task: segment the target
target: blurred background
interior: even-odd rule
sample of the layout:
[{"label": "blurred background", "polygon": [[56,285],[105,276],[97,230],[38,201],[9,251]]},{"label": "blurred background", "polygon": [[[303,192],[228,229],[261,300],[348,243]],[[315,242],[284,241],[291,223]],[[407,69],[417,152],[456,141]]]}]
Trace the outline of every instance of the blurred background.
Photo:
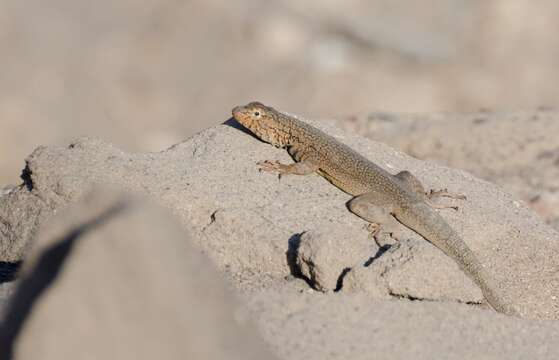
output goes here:
[{"label": "blurred background", "polygon": [[195,0],[191,1],[99,0],[0,0],[0,184],[17,183],[26,156],[36,147],[43,144],[62,144],[79,135],[100,136],[127,150],[158,151],[184,139],[203,128],[226,121],[234,105],[258,100],[288,111],[314,117],[340,117],[365,114],[374,111],[421,112],[535,109],[559,103],[559,41],[558,34],[559,2],[548,0],[436,0],[286,0],[280,1],[246,0]]}]

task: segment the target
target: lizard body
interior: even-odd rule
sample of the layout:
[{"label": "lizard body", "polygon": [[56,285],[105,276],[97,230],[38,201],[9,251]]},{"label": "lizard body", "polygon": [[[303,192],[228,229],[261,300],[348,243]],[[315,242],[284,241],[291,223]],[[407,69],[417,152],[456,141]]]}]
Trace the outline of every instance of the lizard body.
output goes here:
[{"label": "lizard body", "polygon": [[[235,107],[232,112],[235,119],[262,140],[275,146],[285,148],[296,162],[288,165],[273,161],[264,161],[259,163],[262,170],[273,171],[283,174],[307,175],[316,172],[343,191],[354,196],[347,204],[349,210],[358,216],[376,226],[375,231],[379,230],[380,226],[390,228],[400,223],[418,233],[454,260],[460,267],[480,288],[487,302],[497,311],[507,314],[516,314],[515,310],[507,305],[491,277],[471,250],[461,238],[433,208],[441,208],[448,207],[433,204],[425,193],[421,182],[406,170],[393,175],[344,144],[325,133],[298,119],[257,102]],[[458,197],[442,191],[431,193],[432,195]]]}]

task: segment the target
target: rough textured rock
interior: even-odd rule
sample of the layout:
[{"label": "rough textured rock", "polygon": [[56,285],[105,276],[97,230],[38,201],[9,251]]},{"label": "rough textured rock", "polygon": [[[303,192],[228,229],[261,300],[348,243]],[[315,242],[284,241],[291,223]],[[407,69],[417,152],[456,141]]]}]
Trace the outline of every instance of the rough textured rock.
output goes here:
[{"label": "rough textured rock", "polygon": [[[370,294],[374,297],[383,297],[396,296],[410,299],[439,300],[480,303],[483,299],[480,289],[462,272],[458,270],[458,265],[452,260],[441,252],[432,252],[430,244],[418,239],[406,239],[392,246],[385,251],[381,250],[375,259],[371,259],[368,263],[352,268],[343,279],[343,292],[350,292],[363,291]],[[440,269],[453,269],[446,273]]]},{"label": "rough textured rock", "polygon": [[[86,138],[78,140],[66,147],[40,147],[27,160],[26,185],[0,199],[0,222],[8,228],[23,226],[25,231],[2,233],[1,242],[17,249],[21,255],[42,217],[22,212],[23,219],[12,214],[15,209],[32,208],[41,214],[48,213],[78,198],[91,183],[100,182],[118,184],[145,192],[177,214],[184,224],[191,224],[197,244],[240,289],[254,291],[264,287],[282,286],[286,276],[293,272],[289,262],[290,244],[295,237],[306,231],[319,233],[325,229],[336,228],[345,230],[331,235],[344,237],[332,240],[332,244],[344,244],[348,254],[369,235],[364,222],[348,212],[344,204],[350,198],[318,176],[278,178],[270,174],[258,172],[255,162],[264,159],[290,160],[285,151],[276,149],[232,126],[222,125],[207,130],[186,141],[159,153],[129,154],[99,140]],[[414,159],[384,145],[346,134],[322,123],[312,122],[393,173],[404,169],[412,171],[429,188],[448,188],[469,197],[457,211],[443,211],[442,214],[477,254],[484,265],[497,279],[525,316],[539,318],[559,318],[559,278],[555,275],[559,264],[559,236],[525,206],[495,186],[465,173]],[[459,271],[451,262],[442,262],[432,267],[441,274],[438,282],[440,298],[456,298],[456,287],[464,287],[460,294],[468,293],[469,282],[447,280],[460,278]],[[413,297],[427,292],[414,289],[414,295],[408,294],[405,286],[398,286],[395,275],[390,286],[400,292],[398,296]],[[405,271],[400,278],[421,286],[420,274]],[[334,263],[330,273],[341,273],[347,265]],[[18,251],[3,251],[1,261]],[[439,252],[430,245],[425,251]],[[472,301],[470,296],[459,301]],[[422,239],[413,233],[411,238]]]},{"label": "rough textured rock", "polygon": [[480,290],[458,267],[454,261],[439,251],[433,251],[432,246],[423,240],[412,238],[378,249],[372,239],[361,238],[351,240],[351,246],[343,236],[336,236],[336,232],[344,229],[325,229],[321,234],[309,232],[302,234],[297,247],[296,262],[300,271],[315,289],[322,291],[336,290],[346,292],[365,292],[374,298],[402,297],[412,299],[451,301],[474,303],[481,303],[483,298]]},{"label": "rough textured rock", "polygon": [[[342,283],[342,279],[346,272],[356,266],[361,266],[375,254],[377,248],[372,240],[365,237],[361,237],[352,239],[348,239],[344,237],[345,230],[341,228],[333,228],[331,229],[323,229],[321,233],[311,232],[306,232],[301,235],[297,251],[296,261],[299,269],[306,278],[309,279],[315,289],[323,291],[340,289]],[[347,246],[350,240],[351,245]]]},{"label": "rough textured rock", "polygon": [[509,317],[487,310],[480,310],[456,304],[419,301],[375,301],[362,294],[356,295],[339,294],[331,296],[315,292],[307,294],[290,294],[275,292],[264,292],[247,300],[254,317],[259,319],[260,329],[267,341],[272,344],[281,358],[297,360],[310,359],[350,359],[354,360],[385,359],[436,359],[441,358],[453,360],[470,359],[498,360],[503,359],[521,360],[526,359],[544,359],[553,360],[559,358],[559,323],[555,321],[531,321]]},{"label": "rough textured rock", "polygon": [[32,192],[24,184],[0,197],[0,261],[6,263],[14,264],[21,260],[24,253],[28,250],[29,240],[33,237],[38,226],[54,211],[53,207],[46,204]]},{"label": "rough textured rock", "polygon": [[[416,238],[401,242],[387,251],[385,256],[381,256],[371,264],[371,270],[385,281],[390,294],[417,299],[449,300],[467,302],[480,302],[482,298],[481,292],[467,276],[458,269],[458,265],[452,260],[440,252],[433,252],[428,244]],[[446,273],[442,273],[446,269],[454,269]],[[409,274],[415,274],[411,278]]]},{"label": "rough textured rock", "polygon": [[2,330],[2,356],[13,350],[13,359],[226,359],[274,359],[249,322],[247,314],[240,309],[213,267],[191,244],[190,238],[171,215],[137,197],[106,190],[99,190],[88,195],[85,200],[67,209],[43,226],[23,269],[23,277],[15,295]]},{"label": "rough textured rock", "polygon": [[1,197],[10,193],[15,187],[16,186],[10,185],[6,185],[4,186],[0,186],[0,197]]}]

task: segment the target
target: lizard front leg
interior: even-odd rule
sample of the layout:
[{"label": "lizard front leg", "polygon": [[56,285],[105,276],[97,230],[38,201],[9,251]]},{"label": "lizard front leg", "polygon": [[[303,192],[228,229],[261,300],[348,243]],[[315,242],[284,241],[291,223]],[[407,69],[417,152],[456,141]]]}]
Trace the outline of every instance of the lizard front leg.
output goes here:
[{"label": "lizard front leg", "polygon": [[283,164],[276,160],[272,161],[268,160],[257,162],[260,171],[273,172],[277,172],[279,176],[291,174],[296,175],[308,175],[317,171],[319,167],[315,162],[310,161],[306,161],[296,162],[292,164],[287,165]]}]

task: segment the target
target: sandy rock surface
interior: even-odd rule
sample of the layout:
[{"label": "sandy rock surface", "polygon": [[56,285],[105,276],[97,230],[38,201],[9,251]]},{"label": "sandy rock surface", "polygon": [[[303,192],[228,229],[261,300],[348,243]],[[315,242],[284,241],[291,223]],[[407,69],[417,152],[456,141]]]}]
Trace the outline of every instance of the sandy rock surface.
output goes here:
[{"label": "sandy rock surface", "polygon": [[236,359],[275,359],[248,320],[248,314],[240,307],[210,262],[193,247],[189,236],[169,213],[147,202],[142,198],[107,189],[97,189],[78,204],[70,207],[49,221],[43,226],[23,268],[20,283],[2,328],[2,360],[11,351],[14,359]]},{"label": "sandy rock surface", "polygon": [[[464,239],[500,283],[510,302],[516,306],[525,319],[509,318],[480,307],[480,291],[462,274],[458,267],[435,248],[410,231],[399,244],[380,248],[370,238],[364,222],[348,212],[344,203],[351,198],[318,176],[278,178],[271,174],[258,172],[255,162],[266,159],[290,160],[286,152],[259,141],[229,121],[199,134],[162,152],[138,154],[128,153],[98,139],[82,138],[66,146],[40,147],[28,158],[24,185],[0,197],[0,261],[15,262],[23,257],[39,225],[54,213],[81,198],[93,183],[110,183],[143,192],[172,211],[189,230],[197,247],[207,254],[243,297],[265,339],[283,358],[304,359],[341,359],[378,354],[378,358],[408,358],[413,349],[428,346],[420,354],[449,354],[457,358],[472,357],[486,348],[489,358],[498,358],[504,350],[508,354],[540,354],[544,358],[557,358],[559,349],[546,345],[558,336],[557,322],[537,319],[559,319],[559,235],[526,206],[496,186],[466,173],[415,159],[382,144],[344,133],[327,122],[312,122],[393,173],[406,169],[412,172],[429,188],[444,188],[467,195],[468,201],[456,201],[459,211],[441,210],[442,215]],[[378,343],[373,340],[378,332],[382,335]],[[450,330],[452,335],[449,341],[443,341]],[[334,334],[345,332],[340,338]]]},{"label": "sandy rock surface", "polygon": [[[558,322],[542,322],[510,318],[493,312],[481,311],[450,303],[407,301],[376,301],[367,296],[360,295],[350,296],[343,294],[328,296],[321,294],[289,294],[273,292],[265,292],[248,300],[251,308],[258,319],[265,338],[273,344],[282,359],[350,359],[355,360],[382,359],[439,359],[554,359],[558,356],[559,326]],[[278,342],[278,337],[285,337]]]}]

